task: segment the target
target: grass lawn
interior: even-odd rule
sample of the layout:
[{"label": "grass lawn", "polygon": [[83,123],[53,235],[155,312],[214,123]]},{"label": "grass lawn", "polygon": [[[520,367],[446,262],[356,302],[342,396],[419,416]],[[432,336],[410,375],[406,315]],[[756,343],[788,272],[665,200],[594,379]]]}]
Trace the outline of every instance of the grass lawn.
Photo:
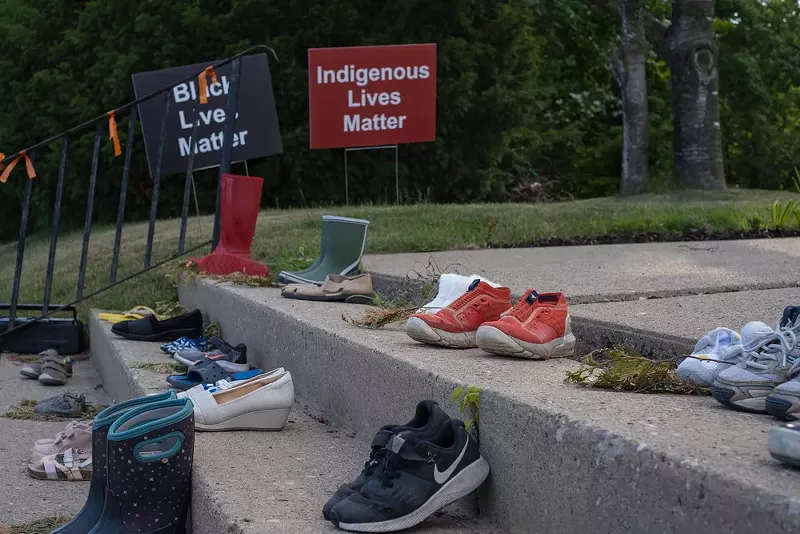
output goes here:
[{"label": "grass lawn", "polygon": [[[318,251],[322,214],[331,214],[370,219],[367,253],[383,253],[522,246],[549,238],[565,239],[646,232],[679,233],[691,230],[731,232],[764,228],[769,224],[769,205],[776,200],[800,199],[798,194],[772,191],[733,190],[719,193],[687,192],[629,198],[609,198],[547,204],[499,204],[380,206],[292,210],[266,210],[261,213],[253,249],[253,256],[269,264],[273,270],[301,268],[314,259]],[[83,303],[81,307],[82,315],[90,308],[127,309],[140,304],[149,305],[178,298],[173,276],[168,276],[169,269],[159,268]],[[62,235],[59,240],[51,301],[55,303],[69,302],[75,298],[82,240],[81,232]],[[50,235],[30,237],[26,248],[20,302],[40,302],[43,294]],[[113,248],[114,227],[94,227],[90,242],[85,295],[108,283]],[[128,223],[124,230],[118,278],[141,269],[148,223]],[[157,222],[153,264],[177,251],[179,220],[166,220]],[[16,251],[15,243],[0,245],[0,298],[4,302],[10,298]],[[189,219],[187,249],[210,238],[213,220],[211,216]],[[788,227],[797,228],[796,220]]]}]

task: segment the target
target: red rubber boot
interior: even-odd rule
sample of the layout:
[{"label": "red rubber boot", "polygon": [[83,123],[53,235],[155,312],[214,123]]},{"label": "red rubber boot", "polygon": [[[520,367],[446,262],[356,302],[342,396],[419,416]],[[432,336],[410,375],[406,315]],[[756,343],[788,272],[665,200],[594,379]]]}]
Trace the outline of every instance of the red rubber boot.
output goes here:
[{"label": "red rubber boot", "polygon": [[198,265],[201,271],[214,274],[225,275],[238,272],[251,276],[269,276],[269,267],[251,259],[250,252],[260,206],[263,182],[263,178],[227,174],[222,176],[220,212],[220,237],[216,250],[203,258],[189,258]]}]

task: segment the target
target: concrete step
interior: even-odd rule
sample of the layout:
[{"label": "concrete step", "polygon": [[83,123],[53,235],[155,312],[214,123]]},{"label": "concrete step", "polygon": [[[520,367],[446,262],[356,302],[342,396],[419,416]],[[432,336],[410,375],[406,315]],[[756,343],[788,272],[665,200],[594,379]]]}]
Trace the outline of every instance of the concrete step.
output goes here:
[{"label": "concrete step", "polygon": [[[383,422],[403,420],[421,398],[434,398],[456,413],[448,398],[456,385],[476,385],[484,388],[480,409],[480,438],[482,453],[492,466],[492,475],[480,492],[481,517],[509,532],[691,532],[749,533],[753,531],[790,532],[800,527],[800,474],[771,460],[766,449],[766,431],[776,423],[771,418],[729,411],[709,397],[632,394],[580,388],[564,384],[564,372],[578,366],[573,360],[532,361],[491,357],[477,350],[456,351],[424,346],[412,342],[398,327],[372,331],[343,323],[342,314],[358,315],[364,308],[344,304],[312,303],[281,298],[277,290],[198,282],[180,287],[181,303],[203,309],[231,341],[247,343],[252,363],[269,369],[282,364],[292,371],[298,393],[338,425],[355,429],[358,439],[366,440]],[[691,338],[674,336],[683,346],[692,346]],[[687,321],[705,321],[704,316],[687,317]],[[642,331],[656,340],[662,333]],[[612,315],[602,316],[611,325]]]},{"label": "concrete step", "polygon": [[[244,534],[306,534],[338,531],[321,516],[322,506],[342,482],[354,479],[369,454],[369,442],[351,431],[330,424],[325,415],[318,412],[299,397],[286,428],[280,432],[239,432],[197,433],[193,477],[192,521],[193,534],[239,533]],[[124,340],[111,334],[109,324],[99,321],[94,311],[90,317],[91,343],[95,361],[111,395],[118,400],[167,390],[166,374],[131,367],[134,362],[160,363],[172,361],[158,348],[159,344]],[[501,533],[487,521],[473,520],[467,521],[444,517],[434,518],[412,531],[426,534]]]},{"label": "concrete step", "polygon": [[750,240],[654,243],[450,251],[401,254],[369,255],[364,258],[365,269],[406,285],[408,279],[431,279],[440,272],[458,271],[462,274],[478,274],[509,286],[516,296],[529,287],[543,291],[564,291],[572,304],[632,300],[642,297],[662,297],[747,290],[797,287],[800,283],[796,275],[796,265],[800,255],[800,238]]}]

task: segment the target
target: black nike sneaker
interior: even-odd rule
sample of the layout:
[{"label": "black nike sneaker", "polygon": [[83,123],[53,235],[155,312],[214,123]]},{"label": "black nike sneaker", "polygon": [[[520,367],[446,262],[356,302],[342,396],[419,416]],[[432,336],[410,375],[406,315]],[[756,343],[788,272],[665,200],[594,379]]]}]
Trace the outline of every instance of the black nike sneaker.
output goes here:
[{"label": "black nike sneaker", "polygon": [[482,484],[489,474],[489,464],[481,457],[476,441],[466,432],[463,421],[451,418],[431,440],[419,440],[413,432],[401,432],[392,436],[388,442],[375,474],[368,479],[359,492],[354,492],[334,506],[330,513],[330,520],[340,529],[361,532],[389,532],[406,529],[419,524],[440,509],[472,492]]},{"label": "black nike sneaker", "polygon": [[351,482],[342,485],[323,507],[323,517],[328,521],[331,509],[342,500],[353,492],[358,492],[365,483],[375,474],[380,460],[385,454],[384,448],[389,440],[398,432],[409,431],[419,435],[421,439],[430,439],[436,435],[450,418],[439,406],[434,400],[426,400],[420,402],[417,406],[414,418],[404,425],[391,425],[383,426],[376,434],[372,443],[370,457],[361,473]]}]

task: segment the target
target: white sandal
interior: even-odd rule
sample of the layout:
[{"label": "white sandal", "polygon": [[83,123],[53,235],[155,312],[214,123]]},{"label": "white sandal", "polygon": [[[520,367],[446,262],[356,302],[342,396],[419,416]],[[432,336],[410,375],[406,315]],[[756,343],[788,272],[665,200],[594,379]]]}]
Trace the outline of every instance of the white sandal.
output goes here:
[{"label": "white sandal", "polygon": [[92,461],[91,454],[79,449],[66,449],[63,453],[49,456],[44,456],[39,461],[32,463],[27,466],[27,474],[33,478],[45,480],[86,481],[90,480],[92,476]]}]

